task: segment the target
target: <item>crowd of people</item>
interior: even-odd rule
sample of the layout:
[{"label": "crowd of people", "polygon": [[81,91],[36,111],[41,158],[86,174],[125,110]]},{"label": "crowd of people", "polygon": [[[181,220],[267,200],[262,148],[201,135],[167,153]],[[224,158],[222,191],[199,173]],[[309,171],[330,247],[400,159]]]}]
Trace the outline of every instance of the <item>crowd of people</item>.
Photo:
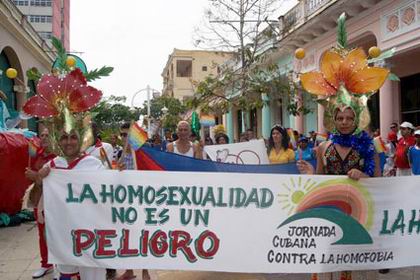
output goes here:
[{"label": "crowd of people", "polygon": [[[385,152],[386,160],[382,173],[378,153],[370,155],[374,163],[373,169],[369,170],[363,167],[367,164],[360,164],[369,156],[336,140],[341,135],[347,135],[354,129],[354,113],[349,109],[337,112],[335,124],[338,134],[331,133],[326,139],[319,138],[313,130],[307,137],[295,131],[291,133],[285,128],[280,125],[274,125],[271,130],[269,139],[266,140],[268,157],[271,164],[279,164],[296,162],[301,173],[308,174],[332,174],[341,175],[346,174],[351,178],[357,180],[364,177],[420,175],[420,128],[408,122],[391,124],[385,143]],[[38,224],[41,261],[41,268],[34,273],[33,278],[41,278],[53,268],[48,262],[47,245],[45,239],[45,228],[40,186],[43,177],[47,176],[50,168],[57,167],[71,169],[76,169],[80,167],[94,169],[108,169],[130,170],[135,169],[133,154],[127,139],[131,123],[123,123],[119,129],[119,135],[114,134],[109,137],[109,144],[102,141],[95,124],[93,126],[94,144],[83,153],[78,149],[80,140],[78,135],[74,133],[70,134],[62,133],[59,144],[67,157],[66,161],[49,151],[49,131],[45,128],[39,133],[43,149],[31,163],[31,167],[26,171],[26,176],[36,184],[30,198],[33,203]],[[212,138],[208,136],[201,140],[197,139],[196,135],[192,134],[190,124],[186,121],[180,121],[175,133],[166,133],[165,137],[155,134],[149,140],[147,145],[158,150],[201,159],[206,158],[203,152],[203,145],[221,145],[231,143],[229,137],[223,132],[217,134]],[[133,270],[127,270],[117,278],[115,269],[107,269],[107,279],[123,280],[135,278]],[[104,279],[105,270],[87,268],[87,271],[80,270],[81,275],[89,275],[87,279]],[[253,130],[248,130],[240,139],[240,142],[256,140]],[[75,267],[59,267],[67,275],[71,275]],[[151,279],[148,270],[143,270],[143,279]],[[315,169],[310,162],[316,159],[317,165]],[[381,137],[373,134],[366,137]]]}]

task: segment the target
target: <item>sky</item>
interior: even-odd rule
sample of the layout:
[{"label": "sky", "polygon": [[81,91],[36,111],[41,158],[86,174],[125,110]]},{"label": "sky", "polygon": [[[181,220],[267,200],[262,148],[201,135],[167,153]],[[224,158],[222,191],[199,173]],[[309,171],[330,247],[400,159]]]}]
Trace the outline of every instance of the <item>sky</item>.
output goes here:
[{"label": "sky", "polygon": [[[93,86],[103,91],[104,96],[114,95],[127,97],[127,105],[131,105],[133,95],[138,91],[149,86],[161,92],[163,85],[161,73],[166,64],[168,57],[174,49],[195,49],[192,40],[194,27],[200,24],[203,18],[204,11],[208,4],[208,0],[88,0],[71,0],[70,19],[70,51],[81,57],[87,65],[88,71],[105,65],[114,67],[114,71],[108,77],[92,82]],[[146,98],[146,91],[142,91],[135,98],[134,105],[140,106]],[[298,1],[294,0],[285,0],[283,10],[293,6]]]}]

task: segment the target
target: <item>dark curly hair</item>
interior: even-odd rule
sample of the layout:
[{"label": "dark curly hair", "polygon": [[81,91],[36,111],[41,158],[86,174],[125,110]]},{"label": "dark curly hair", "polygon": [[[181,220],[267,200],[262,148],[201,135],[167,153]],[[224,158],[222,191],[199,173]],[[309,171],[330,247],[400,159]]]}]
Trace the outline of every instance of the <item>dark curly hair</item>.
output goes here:
[{"label": "dark curly hair", "polygon": [[285,150],[287,150],[289,147],[289,143],[290,139],[289,137],[286,129],[279,125],[274,125],[270,132],[269,143],[268,151],[275,147],[274,146],[273,136],[272,135],[274,130],[277,130],[282,136],[281,143],[281,147]]},{"label": "dark curly hair", "polygon": [[228,142],[229,144],[229,138],[226,134],[222,133],[220,133],[215,136],[215,140],[216,144],[219,144],[219,140],[220,138],[224,138],[227,144]]}]

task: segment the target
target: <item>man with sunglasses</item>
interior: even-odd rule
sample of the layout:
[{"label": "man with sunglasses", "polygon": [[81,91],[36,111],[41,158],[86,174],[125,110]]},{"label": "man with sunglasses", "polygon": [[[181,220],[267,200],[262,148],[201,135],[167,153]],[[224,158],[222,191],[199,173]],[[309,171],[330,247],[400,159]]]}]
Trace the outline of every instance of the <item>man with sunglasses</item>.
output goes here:
[{"label": "man with sunglasses", "polygon": [[410,147],[408,155],[409,160],[411,168],[413,175],[420,175],[420,130],[416,130],[414,133],[414,138],[415,136],[416,143],[414,146]]}]

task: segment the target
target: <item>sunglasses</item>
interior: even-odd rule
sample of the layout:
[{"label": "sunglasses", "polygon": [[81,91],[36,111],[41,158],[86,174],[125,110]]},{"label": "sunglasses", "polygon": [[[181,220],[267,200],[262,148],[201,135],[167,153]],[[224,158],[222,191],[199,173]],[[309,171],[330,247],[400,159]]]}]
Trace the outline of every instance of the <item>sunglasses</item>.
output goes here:
[{"label": "sunglasses", "polygon": [[396,126],[391,126],[390,129],[398,128]]},{"label": "sunglasses", "polygon": [[123,132],[125,133],[120,133],[120,136],[123,137],[127,137],[128,135],[128,133],[127,133]]}]

